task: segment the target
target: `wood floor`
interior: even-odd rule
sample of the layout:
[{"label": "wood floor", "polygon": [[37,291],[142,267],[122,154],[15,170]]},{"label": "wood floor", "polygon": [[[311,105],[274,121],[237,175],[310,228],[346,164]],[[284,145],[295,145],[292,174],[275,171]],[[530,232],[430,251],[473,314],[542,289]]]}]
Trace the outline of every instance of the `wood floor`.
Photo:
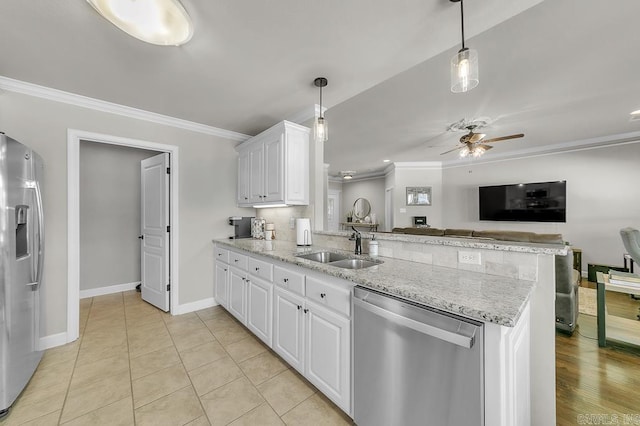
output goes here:
[{"label": "wood floor", "polygon": [[[561,333],[556,333],[556,387],[557,425],[600,424],[619,424],[640,425],[640,348],[624,347],[613,347],[599,348],[597,342],[596,316],[579,314],[578,327],[571,337]],[[635,320],[640,302],[620,293],[607,292],[607,308],[610,314]],[[583,283],[584,286],[595,288],[592,283]]]}]

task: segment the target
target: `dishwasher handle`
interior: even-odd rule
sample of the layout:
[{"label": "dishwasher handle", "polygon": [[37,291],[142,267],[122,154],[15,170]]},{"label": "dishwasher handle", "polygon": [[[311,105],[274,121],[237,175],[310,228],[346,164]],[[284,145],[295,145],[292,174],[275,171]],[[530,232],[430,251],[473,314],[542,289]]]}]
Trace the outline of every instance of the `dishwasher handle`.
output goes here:
[{"label": "dishwasher handle", "polygon": [[434,337],[465,348],[472,348],[474,344],[474,337],[465,336],[460,334],[429,325],[403,316],[387,310],[357,298],[353,298],[354,305],[358,306],[372,313],[397,324],[410,328],[421,333]]}]

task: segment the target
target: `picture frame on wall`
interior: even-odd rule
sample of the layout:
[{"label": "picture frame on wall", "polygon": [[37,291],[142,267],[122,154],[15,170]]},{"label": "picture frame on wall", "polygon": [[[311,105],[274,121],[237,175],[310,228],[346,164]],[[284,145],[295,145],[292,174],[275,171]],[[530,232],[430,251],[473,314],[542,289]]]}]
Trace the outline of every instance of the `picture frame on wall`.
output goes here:
[{"label": "picture frame on wall", "polygon": [[432,194],[431,187],[406,187],[406,206],[430,206],[432,203]]}]

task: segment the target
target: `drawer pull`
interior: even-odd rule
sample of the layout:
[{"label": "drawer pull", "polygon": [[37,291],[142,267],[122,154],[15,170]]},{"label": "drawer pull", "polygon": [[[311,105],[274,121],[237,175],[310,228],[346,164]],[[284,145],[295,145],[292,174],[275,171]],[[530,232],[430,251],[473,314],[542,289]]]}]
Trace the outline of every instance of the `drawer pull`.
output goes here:
[{"label": "drawer pull", "polygon": [[297,309],[299,310],[303,307],[301,305],[297,305]]},{"label": "drawer pull", "polygon": [[255,267],[255,270],[256,272],[259,271],[259,267]]},{"label": "drawer pull", "polygon": [[284,278],[283,280],[286,284],[289,280],[288,278]]},{"label": "drawer pull", "polygon": [[234,259],[234,262],[238,262],[240,260],[238,259]]},{"label": "drawer pull", "polygon": [[326,293],[320,293],[320,297],[323,298],[327,297],[326,296]]},{"label": "drawer pull", "polygon": [[222,253],[218,253],[218,256],[222,256]]},{"label": "drawer pull", "polygon": [[305,314],[309,312],[309,311],[310,310],[305,308],[303,311]]}]

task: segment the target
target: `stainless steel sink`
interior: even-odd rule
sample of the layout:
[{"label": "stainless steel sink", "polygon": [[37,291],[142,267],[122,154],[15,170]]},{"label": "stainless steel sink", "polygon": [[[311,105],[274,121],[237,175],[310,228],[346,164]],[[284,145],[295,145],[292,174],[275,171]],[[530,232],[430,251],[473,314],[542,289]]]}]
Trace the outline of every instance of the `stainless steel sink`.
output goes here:
[{"label": "stainless steel sink", "polygon": [[360,259],[346,259],[338,261],[332,262],[329,265],[346,269],[361,269],[370,267],[378,265],[382,263],[382,261],[376,261]]},{"label": "stainless steel sink", "polygon": [[328,263],[345,260],[347,260],[350,258],[348,256],[337,253],[324,251],[325,252],[319,252],[301,255],[297,255],[297,257],[317,262],[324,263]]}]

